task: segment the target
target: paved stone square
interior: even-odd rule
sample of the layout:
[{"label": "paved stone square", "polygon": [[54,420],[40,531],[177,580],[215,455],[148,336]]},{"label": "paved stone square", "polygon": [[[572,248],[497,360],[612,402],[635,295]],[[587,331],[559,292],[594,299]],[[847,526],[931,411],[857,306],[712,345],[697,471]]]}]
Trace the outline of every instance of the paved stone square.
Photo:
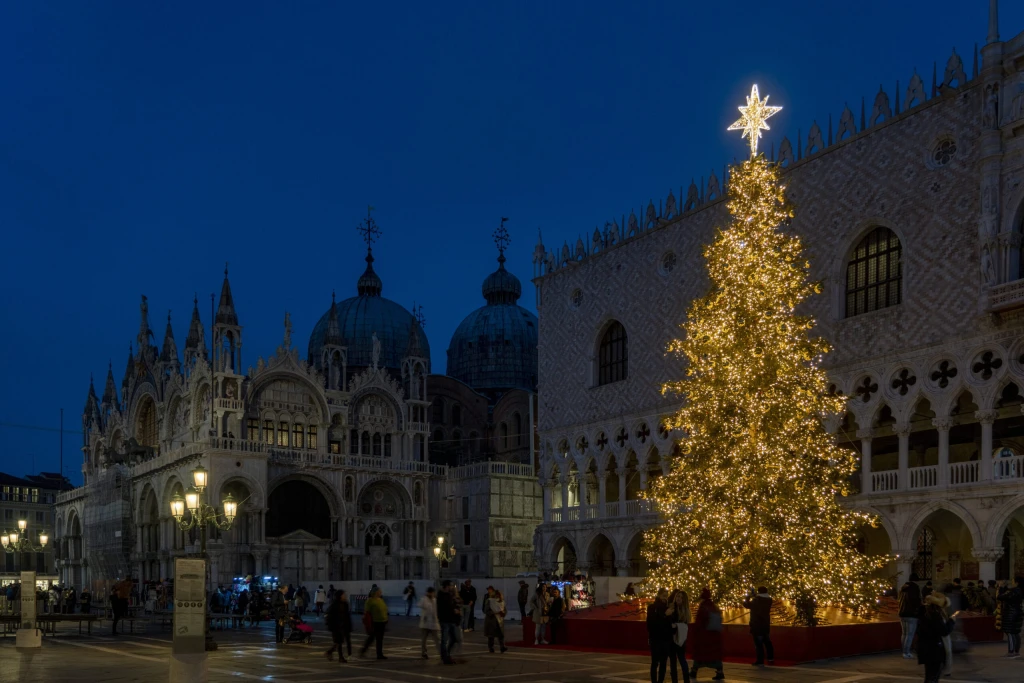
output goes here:
[{"label": "paved stone square", "polygon": [[[429,660],[420,658],[417,620],[394,616],[385,643],[386,661],[376,661],[371,650],[369,659],[352,658],[348,664],[327,661],[322,654],[329,641],[318,618],[309,619],[316,630],[313,645],[291,644],[276,646],[271,627],[214,632],[221,649],[209,656],[210,680],[218,683],[249,680],[312,683],[342,680],[390,683],[398,681],[494,681],[548,683],[595,681],[620,682],[649,681],[647,657],[514,647],[504,654],[489,654],[482,631],[467,634],[460,665],[443,667],[433,651]],[[66,681],[117,683],[137,682],[156,683],[167,680],[170,645],[170,631],[152,628],[143,634],[137,625],[135,634],[116,637],[106,635],[108,628],[95,628],[93,636],[80,635],[72,627],[45,639],[42,651],[32,654],[18,653],[10,636],[0,641],[0,682],[36,683]],[[796,667],[759,669],[746,664],[726,664],[726,680],[741,683],[875,683],[922,680],[923,668],[895,653],[821,662]],[[1006,647],[996,643],[978,646],[957,660],[950,683],[1018,683],[1024,679],[1024,660],[1002,659]],[[510,622],[506,627],[513,638],[519,634],[518,622]],[[700,680],[710,680],[712,674],[702,670]]]}]

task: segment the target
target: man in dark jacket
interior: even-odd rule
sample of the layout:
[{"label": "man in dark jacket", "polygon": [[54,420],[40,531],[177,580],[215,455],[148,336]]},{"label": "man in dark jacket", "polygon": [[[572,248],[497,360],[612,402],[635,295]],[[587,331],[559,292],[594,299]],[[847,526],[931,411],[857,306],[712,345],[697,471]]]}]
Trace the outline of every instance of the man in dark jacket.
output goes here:
[{"label": "man in dark jacket", "polygon": [[900,619],[902,628],[902,651],[904,659],[912,659],[911,650],[918,622],[918,617],[922,607],[922,599],[921,592],[917,584],[912,581],[908,581],[900,588],[898,607],[898,615]]},{"label": "man in dark jacket", "polygon": [[463,632],[475,631],[475,606],[477,599],[477,593],[476,588],[472,586],[470,579],[466,579],[459,592],[463,605]]},{"label": "man in dark jacket", "polygon": [[1024,622],[1024,577],[1016,576],[1013,586],[1006,586],[1000,589],[997,599],[1001,605],[1001,617],[999,629],[1007,636],[1008,651],[1007,656],[1012,658],[1019,657],[1021,644],[1021,633]]},{"label": "man in dark jacket", "polygon": [[560,590],[556,587],[551,587],[551,600],[548,609],[550,632],[549,644],[556,644],[556,632],[560,629],[560,625],[565,603]]},{"label": "man in dark jacket", "polygon": [[672,644],[672,638],[674,627],[670,618],[666,615],[668,592],[663,588],[658,591],[655,601],[647,606],[646,619],[646,626],[648,634],[651,656],[650,675],[651,683],[663,683],[665,678],[667,662]]},{"label": "man in dark jacket", "polygon": [[461,615],[456,604],[456,597],[453,593],[453,587],[450,580],[444,580],[436,599],[438,618],[441,629],[441,656],[443,664],[452,664],[451,650],[458,641],[458,631],[461,621]]},{"label": "man in dark jacket", "polygon": [[766,587],[762,586],[757,588],[757,592],[742,603],[750,612],[750,632],[754,641],[756,656],[755,666],[763,666],[765,662],[765,657],[767,653],[767,664],[774,664],[774,651],[770,636],[771,609],[773,602]]},{"label": "man in dark jacket", "polygon": [[272,593],[270,603],[271,617],[276,621],[276,628],[275,637],[278,644],[283,643],[284,637],[285,623],[288,617],[288,602],[286,598],[287,587],[281,584],[277,590]]},{"label": "man in dark jacket", "polygon": [[517,597],[521,616],[521,621],[525,621],[525,613],[526,605],[529,599],[529,588],[527,582],[521,579],[518,584],[520,585]]}]

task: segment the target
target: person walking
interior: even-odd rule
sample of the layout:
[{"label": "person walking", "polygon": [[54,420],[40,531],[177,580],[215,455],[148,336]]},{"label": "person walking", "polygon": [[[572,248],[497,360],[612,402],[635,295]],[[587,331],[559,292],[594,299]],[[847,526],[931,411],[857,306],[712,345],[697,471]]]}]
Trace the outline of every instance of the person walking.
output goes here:
[{"label": "person walking", "polygon": [[326,594],[322,585],[319,585],[315,593],[314,598],[315,611],[317,615],[322,615],[327,601]]},{"label": "person walking", "polygon": [[253,589],[249,604],[249,613],[250,627],[258,626],[261,620],[261,612],[264,601],[263,594],[258,585]]},{"label": "person walking", "polygon": [[463,605],[463,632],[475,631],[475,606],[477,599],[477,593],[476,588],[472,586],[471,579],[466,579],[462,587],[459,592]]},{"label": "person walking", "polygon": [[[929,597],[933,604],[937,605],[942,613],[941,615],[944,621],[949,618],[949,616],[952,612],[952,605],[951,601],[947,595],[940,591],[933,591]],[[953,656],[951,634],[947,634],[942,637],[943,646],[945,655],[945,665],[943,671],[946,676],[951,675],[952,660]]]},{"label": "person walking", "polygon": [[939,593],[933,593],[925,598],[923,607],[917,624],[918,662],[925,667],[924,683],[938,683],[946,657],[944,639],[949,636],[955,624],[954,618],[950,618],[946,615],[943,607],[947,602],[944,596]]},{"label": "person walking", "polygon": [[325,653],[326,658],[331,662],[334,650],[337,650],[340,663],[348,662],[343,652],[346,641],[351,655],[351,641],[350,637],[351,627],[351,621],[346,600],[344,604],[341,599],[343,592],[336,595],[328,607],[325,616],[325,625],[332,635],[332,645]]},{"label": "person walking", "polygon": [[403,592],[403,595],[407,603],[406,617],[411,616],[411,612],[414,602],[416,599],[416,589],[413,581],[409,581]]},{"label": "person walking", "polygon": [[112,634],[118,635],[117,625],[123,618],[127,612],[128,602],[132,588],[132,583],[131,579],[124,579],[114,584],[110,598],[111,602],[112,620]]},{"label": "person walking", "polygon": [[561,620],[565,610],[565,601],[557,587],[552,586],[550,589],[550,598],[548,608],[548,618],[550,638],[549,643],[553,645],[556,644],[556,633],[561,627]]},{"label": "person walking", "polygon": [[900,588],[898,603],[898,613],[902,630],[901,646],[903,659],[910,659],[914,657],[911,652],[918,621],[918,617],[922,607],[922,597],[920,589],[914,581],[908,581]]},{"label": "person walking", "polygon": [[235,617],[234,619],[235,627],[239,628],[243,625],[245,617],[248,612],[248,608],[250,600],[250,592],[247,590],[242,590],[238,597],[234,613]]},{"label": "person walking", "polygon": [[673,627],[670,617],[666,614],[668,607],[668,592],[664,587],[657,591],[655,600],[647,606],[646,615],[646,626],[649,642],[651,662],[650,667],[650,677],[651,683],[664,683],[667,662],[670,654]]},{"label": "person walking", "polygon": [[525,621],[526,611],[526,606],[529,599],[529,588],[527,582],[523,580],[519,580],[519,587],[517,595],[517,600],[521,617],[521,622]]},{"label": "person walking", "polygon": [[[381,590],[378,588],[372,592],[365,604],[364,609],[369,616],[368,636],[360,652],[360,658],[365,657],[366,652],[371,644],[375,644],[376,650],[376,659],[381,660],[388,659],[383,653],[383,638],[387,627],[388,619],[387,606],[383,599]],[[367,621],[366,616],[363,623]]]},{"label": "person walking", "polygon": [[504,619],[506,612],[506,607],[502,594],[492,586],[488,586],[483,609],[485,620],[484,628],[488,643],[489,652],[494,653],[494,642],[497,638],[501,654],[506,651],[504,632]]},{"label": "person walking", "polygon": [[672,621],[673,631],[672,643],[669,655],[669,661],[672,683],[679,683],[676,671],[677,662],[682,673],[684,683],[690,683],[689,670],[686,659],[686,645],[688,638],[689,625],[691,621],[691,614],[688,594],[683,589],[679,589],[670,594],[666,616]]},{"label": "person walking", "polygon": [[305,611],[306,603],[307,605],[308,594],[304,586],[300,586],[296,591],[293,599],[295,615],[297,618],[301,619]]},{"label": "person walking", "polygon": [[82,591],[79,598],[80,604],[80,610],[82,614],[89,614],[91,610],[91,602],[92,598],[91,593],[86,586]]},{"label": "person walking", "polygon": [[757,592],[742,603],[750,612],[750,632],[754,641],[756,657],[753,666],[764,666],[767,654],[767,664],[774,664],[774,649],[770,637],[770,631],[771,609],[773,601],[766,587],[762,586],[757,588]]},{"label": "person walking", "polygon": [[[438,608],[435,589],[431,586],[427,588],[424,596],[419,603],[419,625],[421,636],[421,655],[425,660],[429,657],[427,649],[427,637],[433,637],[435,647],[440,651],[440,642],[438,634],[441,628],[438,616]],[[442,652],[442,660],[445,654]]]},{"label": "person walking", "polygon": [[535,628],[535,645],[541,645],[547,644],[544,638],[545,627],[547,619],[548,602],[543,584],[539,584],[536,590],[531,598],[528,606],[529,612]]},{"label": "person walking", "polygon": [[67,602],[68,608],[68,613],[70,614],[74,613],[76,605],[78,601],[77,593],[73,585],[69,590]]},{"label": "person walking", "polygon": [[1021,604],[1024,597],[1024,576],[1017,576],[1014,580],[1014,585],[1003,586],[999,591],[997,598],[999,603],[1000,619],[999,629],[1007,636],[1008,651],[1006,656],[1012,658],[1020,657],[1022,621],[1024,623],[1024,605]]},{"label": "person walking", "polygon": [[286,597],[288,590],[286,586],[280,585],[277,590],[272,593],[270,602],[271,618],[275,620],[275,637],[277,645],[284,643],[284,634],[285,624],[288,618],[288,601]]},{"label": "person walking", "polygon": [[436,602],[437,614],[441,631],[440,653],[443,664],[453,664],[451,650],[454,646],[461,621],[461,616],[457,608],[455,597],[453,593],[452,582],[448,580],[444,580]]},{"label": "person walking", "polygon": [[696,679],[700,668],[712,668],[717,670],[713,680],[725,680],[722,661],[723,654],[722,635],[722,613],[712,599],[710,589],[703,588],[700,595],[700,602],[695,621],[691,630],[690,639],[694,643],[693,664],[691,671],[691,678]]}]

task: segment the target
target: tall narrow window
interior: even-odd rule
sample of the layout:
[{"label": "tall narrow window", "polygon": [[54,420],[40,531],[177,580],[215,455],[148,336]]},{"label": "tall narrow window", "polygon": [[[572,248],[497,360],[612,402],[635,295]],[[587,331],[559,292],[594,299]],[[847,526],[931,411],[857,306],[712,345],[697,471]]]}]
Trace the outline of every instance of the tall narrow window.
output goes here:
[{"label": "tall narrow window", "polygon": [[600,342],[598,356],[598,384],[603,385],[623,380],[627,378],[628,341],[626,332],[621,323],[614,321],[605,331]]},{"label": "tall narrow window", "polygon": [[308,434],[307,443],[307,448],[316,450],[317,446],[317,429],[316,425],[309,425],[307,433]]},{"label": "tall narrow window", "polygon": [[899,304],[901,300],[902,272],[902,248],[898,238],[892,231],[884,227],[877,227],[862,239],[855,249],[847,266],[846,285],[846,318]]},{"label": "tall narrow window", "polygon": [[361,435],[361,455],[370,455],[371,441],[370,435],[368,431],[363,431]]},{"label": "tall narrow window", "polygon": [[248,419],[247,422],[247,431],[246,438],[249,440],[258,440],[259,436],[259,421],[255,419]]},{"label": "tall narrow window", "polygon": [[354,455],[359,453],[359,435],[358,431],[353,429],[354,430],[350,430],[350,437],[349,452]]},{"label": "tall narrow window", "polygon": [[303,426],[299,423],[294,423],[293,426],[292,445],[296,448],[303,448],[304,444],[304,431]]},{"label": "tall narrow window", "polygon": [[263,439],[265,443],[269,445],[273,445],[273,431],[274,433],[273,422],[270,420],[265,420],[263,424]]},{"label": "tall narrow window", "polygon": [[392,453],[392,438],[390,434],[386,434],[384,437],[384,457],[391,457]]},{"label": "tall narrow window", "polygon": [[289,425],[285,422],[280,422],[279,424],[277,440],[277,445],[285,447],[289,445]]},{"label": "tall narrow window", "polygon": [[374,433],[372,439],[372,455],[378,457],[382,456],[382,437],[380,433]]}]

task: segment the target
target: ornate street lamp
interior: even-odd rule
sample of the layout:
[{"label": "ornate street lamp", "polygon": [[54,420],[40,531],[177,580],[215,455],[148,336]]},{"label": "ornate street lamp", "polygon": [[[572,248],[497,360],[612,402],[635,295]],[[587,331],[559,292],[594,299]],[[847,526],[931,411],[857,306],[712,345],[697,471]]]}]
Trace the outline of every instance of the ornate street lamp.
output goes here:
[{"label": "ornate street lamp", "polygon": [[[199,464],[192,472],[193,486],[183,497],[176,493],[170,502],[172,515],[180,529],[187,531],[198,527],[200,540],[200,553],[203,559],[207,561],[207,525],[213,525],[222,530],[229,530],[237,515],[239,503],[228,493],[222,501],[223,511],[223,520],[216,508],[203,501],[203,494],[208,484],[208,471]],[[217,646],[210,632],[208,620],[206,626],[206,650],[216,650]],[[209,594],[209,563],[207,562],[204,590],[207,597]]]},{"label": "ornate street lamp", "polygon": [[438,587],[440,587],[441,576],[443,563],[447,563],[452,561],[456,554],[456,549],[454,545],[446,548],[446,541],[444,535],[438,535],[436,544],[433,550],[434,555],[438,562]]},{"label": "ornate street lamp", "polygon": [[0,536],[0,544],[7,553],[17,553],[42,552],[46,546],[49,539],[48,534],[44,531],[38,532],[38,545],[34,543],[28,538],[27,525],[27,521],[23,519],[19,519],[17,523],[18,530],[10,532],[6,531]]}]

